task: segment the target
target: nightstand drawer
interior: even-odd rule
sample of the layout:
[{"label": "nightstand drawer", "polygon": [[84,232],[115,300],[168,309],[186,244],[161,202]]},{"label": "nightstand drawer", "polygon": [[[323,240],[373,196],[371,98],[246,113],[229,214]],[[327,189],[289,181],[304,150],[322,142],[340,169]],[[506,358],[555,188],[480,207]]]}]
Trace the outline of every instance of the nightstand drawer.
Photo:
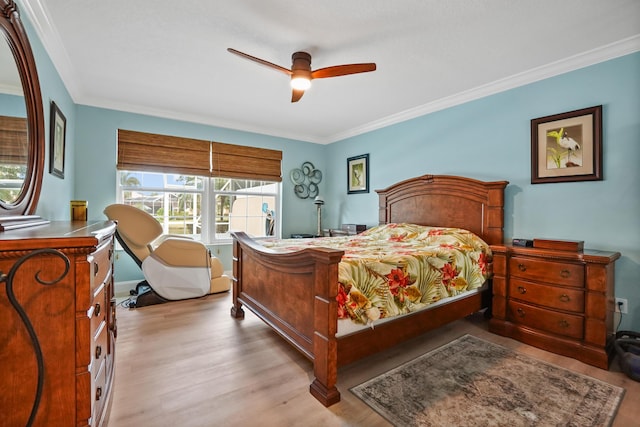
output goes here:
[{"label": "nightstand drawer", "polygon": [[519,300],[552,308],[581,313],[584,311],[584,291],[575,289],[554,287],[513,278],[509,283],[509,296]]},{"label": "nightstand drawer", "polygon": [[584,269],[583,265],[549,261],[532,258],[515,256],[510,258],[509,263],[509,271],[511,276],[526,279],[561,285],[579,287],[584,287]]},{"label": "nightstand drawer", "polygon": [[507,316],[514,322],[533,328],[572,338],[579,339],[583,339],[584,321],[583,317],[536,307],[511,300],[508,304]]}]

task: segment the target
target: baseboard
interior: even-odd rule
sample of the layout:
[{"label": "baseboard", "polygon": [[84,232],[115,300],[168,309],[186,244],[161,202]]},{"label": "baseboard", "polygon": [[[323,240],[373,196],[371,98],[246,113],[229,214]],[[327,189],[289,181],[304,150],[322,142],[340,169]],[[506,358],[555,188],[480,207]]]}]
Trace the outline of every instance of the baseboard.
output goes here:
[{"label": "baseboard", "polygon": [[137,284],[142,280],[133,280],[135,281],[130,281],[114,282],[114,292],[116,298],[123,297],[130,297],[130,290],[135,289]]}]

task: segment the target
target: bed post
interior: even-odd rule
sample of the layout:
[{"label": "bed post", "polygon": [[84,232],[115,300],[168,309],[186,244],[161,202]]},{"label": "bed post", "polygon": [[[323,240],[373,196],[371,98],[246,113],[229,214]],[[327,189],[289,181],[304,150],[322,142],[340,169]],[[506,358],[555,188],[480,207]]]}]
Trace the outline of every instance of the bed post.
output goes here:
[{"label": "bed post", "polygon": [[486,234],[484,237],[485,241],[490,244],[502,244],[504,240],[504,190],[508,183],[507,181],[494,182],[486,183],[487,189],[487,212],[484,218]]},{"label": "bed post", "polygon": [[326,407],[332,405],[340,400],[340,394],[336,386],[338,361],[336,333],[337,333],[337,315],[338,309],[336,297],[338,292],[338,263],[342,256],[342,251],[332,256],[324,256],[316,258],[314,286],[314,325],[313,348],[314,358],[313,362],[315,379],[310,386],[310,393]]}]

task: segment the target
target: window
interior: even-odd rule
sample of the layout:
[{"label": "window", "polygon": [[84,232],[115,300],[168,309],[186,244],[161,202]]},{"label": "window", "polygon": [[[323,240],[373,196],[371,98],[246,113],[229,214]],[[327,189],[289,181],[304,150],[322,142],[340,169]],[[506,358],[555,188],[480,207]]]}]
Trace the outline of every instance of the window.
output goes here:
[{"label": "window", "polygon": [[0,133],[3,146],[0,155],[0,200],[10,203],[15,202],[19,197],[23,188],[27,172],[28,141],[27,134],[27,118],[0,116]]},{"label": "window", "polygon": [[118,170],[118,202],[134,206],[151,214],[162,224],[164,232],[168,234],[187,235],[207,243],[228,242],[231,238],[230,231],[243,231],[253,237],[275,236],[279,234],[276,219],[276,208],[279,204],[280,183],[276,182],[256,180],[208,177],[153,172]]},{"label": "window", "polygon": [[243,231],[253,237],[277,236],[279,232],[276,209],[280,202],[282,152],[277,150],[229,144],[218,142],[118,129],[117,163],[118,175],[118,202],[135,206],[152,214],[162,225],[165,233],[191,236],[207,243],[230,241],[232,231]]}]

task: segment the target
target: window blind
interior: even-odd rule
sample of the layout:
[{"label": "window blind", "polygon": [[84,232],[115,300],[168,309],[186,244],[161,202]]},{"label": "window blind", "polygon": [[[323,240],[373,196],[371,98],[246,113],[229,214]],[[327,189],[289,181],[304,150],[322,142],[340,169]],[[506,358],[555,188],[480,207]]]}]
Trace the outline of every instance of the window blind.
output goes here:
[{"label": "window blind", "polygon": [[118,151],[117,168],[121,170],[135,170],[165,173],[177,173],[191,175],[220,177],[225,178],[239,178],[274,181],[281,181],[281,169],[282,151],[274,150],[193,139],[125,130],[118,130]]},{"label": "window blind", "polygon": [[241,178],[281,182],[281,165],[282,151],[242,146],[217,142],[212,142],[212,176],[228,178]]},{"label": "window blind", "polygon": [[26,118],[22,118],[5,116],[0,116],[0,140],[3,144],[0,154],[0,164],[5,165],[22,165],[26,166],[28,155],[28,139],[27,122]]}]

